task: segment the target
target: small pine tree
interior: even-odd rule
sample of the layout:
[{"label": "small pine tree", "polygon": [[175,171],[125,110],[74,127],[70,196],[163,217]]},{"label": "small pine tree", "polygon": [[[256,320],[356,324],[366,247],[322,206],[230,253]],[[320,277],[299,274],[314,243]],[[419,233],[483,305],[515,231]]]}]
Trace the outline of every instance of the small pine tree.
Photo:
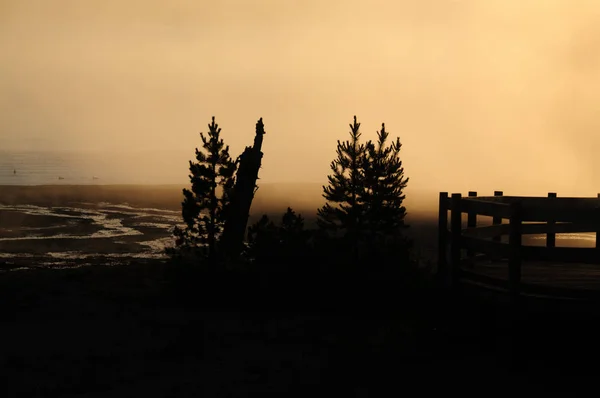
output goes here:
[{"label": "small pine tree", "polygon": [[404,170],[399,154],[402,146],[399,137],[387,147],[387,141],[389,134],[385,129],[385,124],[382,124],[381,131],[377,132],[378,139],[376,144],[370,141],[366,144],[366,155],[364,159],[364,190],[362,199],[366,205],[365,220],[366,228],[370,236],[380,236],[397,235],[406,226],[404,220],[406,213],[406,208],[402,205],[405,198],[404,191],[409,179],[404,176]]},{"label": "small pine tree", "polygon": [[227,213],[231,193],[234,183],[234,174],[238,165],[231,158],[229,154],[229,146],[225,146],[223,141],[220,137],[221,128],[215,122],[215,116],[211,121],[207,138],[201,131],[202,151],[196,148],[196,162],[189,161],[191,190],[183,189],[184,199],[182,203],[182,215],[186,228],[175,227],[176,247],[168,252],[172,254],[177,254],[183,252],[191,252],[201,258],[208,258],[213,264],[217,256],[217,244]]},{"label": "small pine tree", "polygon": [[365,145],[360,143],[360,125],[354,115],[354,123],[350,125],[350,140],[343,142],[337,141],[337,158],[331,162],[330,167],[334,174],[328,176],[329,186],[323,186],[323,197],[328,201],[317,213],[317,222],[320,229],[329,232],[334,232],[342,231],[344,235],[351,243],[355,250],[358,250],[358,243],[362,227],[362,218],[364,207],[360,200],[364,189],[364,174],[362,170],[366,151]]},{"label": "small pine tree", "polygon": [[381,266],[395,264],[409,261],[411,242],[402,232],[407,225],[405,224],[406,208],[402,205],[405,198],[404,192],[409,179],[404,176],[404,171],[400,157],[401,144],[399,138],[388,146],[387,141],[389,134],[385,129],[386,125],[382,124],[381,131],[377,132],[378,138],[376,143],[369,141],[366,145],[366,154],[364,161],[365,188],[362,199],[365,204],[365,217],[366,241],[372,263]]}]

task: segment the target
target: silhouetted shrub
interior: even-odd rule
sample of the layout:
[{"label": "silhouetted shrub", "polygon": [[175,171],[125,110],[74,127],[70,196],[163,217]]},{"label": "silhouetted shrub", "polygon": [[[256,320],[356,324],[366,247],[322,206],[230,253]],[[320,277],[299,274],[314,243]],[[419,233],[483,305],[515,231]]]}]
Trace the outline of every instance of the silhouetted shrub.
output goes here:
[{"label": "silhouetted shrub", "polygon": [[303,266],[311,250],[309,243],[311,232],[304,229],[304,220],[301,215],[295,213],[289,206],[287,210],[282,217],[280,225],[276,226],[265,214],[260,220],[248,228],[248,245],[247,256],[254,265],[254,268],[272,271],[289,271],[298,266]]},{"label": "silhouetted shrub", "polygon": [[278,229],[267,215],[263,215],[256,223],[248,227],[248,245],[245,255],[248,260],[255,264],[263,264],[271,259],[275,257],[275,253],[279,244]]}]

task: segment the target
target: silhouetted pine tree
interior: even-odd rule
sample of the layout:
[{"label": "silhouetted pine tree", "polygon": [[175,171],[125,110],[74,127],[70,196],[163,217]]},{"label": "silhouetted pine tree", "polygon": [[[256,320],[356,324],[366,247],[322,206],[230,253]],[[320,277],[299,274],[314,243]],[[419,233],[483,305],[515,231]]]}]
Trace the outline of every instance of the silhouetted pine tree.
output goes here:
[{"label": "silhouetted pine tree", "polygon": [[217,244],[227,213],[231,191],[235,182],[234,175],[237,165],[231,158],[229,154],[229,149],[220,137],[221,130],[213,117],[209,126],[208,138],[201,131],[202,150],[196,149],[196,162],[189,161],[191,190],[183,189],[184,199],[182,203],[182,214],[186,227],[182,229],[177,227],[173,230],[176,238],[176,248],[169,253],[174,254],[185,252],[191,252],[201,258],[208,258],[214,262],[217,254]]},{"label": "silhouetted pine tree", "polygon": [[409,179],[404,176],[404,170],[399,154],[402,146],[399,137],[387,147],[387,141],[389,134],[385,129],[385,124],[382,123],[381,131],[377,132],[378,137],[377,144],[370,141],[366,144],[366,155],[364,159],[364,188],[362,199],[366,205],[365,212],[365,225],[370,238],[379,239],[386,236],[398,236],[406,226],[404,220],[406,213],[406,208],[402,205],[405,196],[403,192],[407,185]]},{"label": "silhouetted pine tree", "polygon": [[361,134],[359,130],[360,125],[354,115],[354,122],[350,126],[350,140],[343,142],[337,141],[337,158],[331,162],[330,167],[334,174],[328,176],[329,186],[323,186],[323,197],[328,201],[317,213],[317,224],[323,230],[336,233],[340,230],[353,247],[357,255],[358,244],[363,226],[363,219],[364,205],[361,201],[364,188],[364,178],[363,167],[366,150],[365,145],[359,142]]}]

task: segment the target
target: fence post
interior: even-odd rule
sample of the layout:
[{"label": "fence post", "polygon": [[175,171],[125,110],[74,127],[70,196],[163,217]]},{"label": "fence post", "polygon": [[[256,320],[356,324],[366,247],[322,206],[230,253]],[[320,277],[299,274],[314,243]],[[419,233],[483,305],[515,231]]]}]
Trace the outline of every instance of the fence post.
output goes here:
[{"label": "fence post", "polygon": [[[600,249],[600,225],[596,232],[596,240],[595,245],[596,249]],[[598,192],[597,197],[600,198],[600,193],[599,194]]]},{"label": "fence post", "polygon": [[[467,224],[467,228],[475,228],[477,225],[477,213],[471,211],[469,212],[468,213]],[[474,263],[475,261],[474,256],[474,252],[470,250],[467,251],[467,256],[469,260],[468,264],[470,268],[474,267]],[[468,194],[469,197],[477,197],[477,192],[475,191],[469,191]]]},{"label": "fence post", "polygon": [[458,279],[460,270],[461,252],[462,215],[461,210],[461,193],[453,193],[451,197],[451,269],[450,286],[456,286]]},{"label": "fence post", "polygon": [[[554,226],[555,226],[555,221],[548,218],[547,223],[546,246],[550,248],[551,248],[555,247],[556,243],[556,238]],[[557,197],[557,193],[550,192],[549,194],[548,192],[548,198],[555,198]]]},{"label": "fence post", "polygon": [[438,253],[437,276],[440,280],[447,280],[448,274],[447,258],[448,218],[448,192],[440,192],[439,197],[438,233]]},{"label": "fence post", "polygon": [[509,289],[512,303],[517,305],[520,294],[521,268],[521,254],[522,232],[522,206],[520,202],[511,203],[511,212],[509,230],[510,228],[509,237]]},{"label": "fence post", "polygon": [[521,298],[521,254],[523,210],[520,202],[516,202],[511,204],[509,227],[509,281],[511,337],[512,361],[512,366],[518,371],[522,369],[523,363],[522,359],[523,339],[522,333],[523,325]]},{"label": "fence post", "polygon": [[[502,224],[502,218],[500,217],[493,217],[492,223],[493,225],[497,225]],[[494,191],[494,196],[497,197],[502,197],[503,195],[503,191]],[[495,241],[501,241],[501,237],[499,234],[498,236],[494,236],[493,239]]]}]

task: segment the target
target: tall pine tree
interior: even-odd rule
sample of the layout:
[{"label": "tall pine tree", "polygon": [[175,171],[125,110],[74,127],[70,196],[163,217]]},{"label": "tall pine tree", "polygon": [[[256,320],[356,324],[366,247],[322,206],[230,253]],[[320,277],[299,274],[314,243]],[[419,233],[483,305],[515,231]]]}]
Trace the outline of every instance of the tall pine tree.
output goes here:
[{"label": "tall pine tree", "polygon": [[378,139],[376,143],[369,141],[366,145],[366,155],[364,159],[364,190],[362,199],[366,205],[365,212],[365,225],[371,241],[391,236],[398,236],[406,226],[404,220],[406,213],[406,208],[402,205],[405,198],[404,191],[409,180],[404,175],[404,170],[400,156],[401,143],[399,137],[388,146],[387,141],[389,134],[385,129],[385,124],[382,123],[382,129],[377,133]]},{"label": "tall pine tree", "polygon": [[354,259],[358,260],[361,253],[360,247],[367,245],[371,254],[378,251],[382,252],[409,247],[403,243],[408,243],[401,232],[405,225],[406,208],[402,205],[405,198],[403,191],[409,180],[405,177],[400,154],[401,144],[399,138],[388,145],[388,134],[383,123],[381,131],[377,132],[378,138],[376,142],[369,141],[364,145],[360,143],[359,123],[355,119],[351,125],[350,140],[342,143],[338,140],[337,157],[331,164],[332,174],[328,176],[329,186],[323,188],[324,196],[327,202],[318,212],[318,224],[322,232],[342,232],[347,241],[342,246],[342,251],[350,249]]},{"label": "tall pine tree", "polygon": [[364,174],[362,169],[366,152],[366,146],[360,143],[360,125],[354,115],[354,122],[350,126],[350,139],[344,142],[337,141],[336,159],[331,162],[330,167],[333,173],[328,176],[329,186],[323,186],[323,196],[328,202],[319,209],[317,223],[322,230],[335,233],[342,232],[357,253],[361,232],[363,228],[363,221],[364,205],[360,200],[363,195],[364,185]]},{"label": "tall pine tree", "polygon": [[229,146],[225,146],[223,141],[220,137],[221,128],[215,122],[215,117],[212,117],[212,122],[208,125],[209,131],[206,137],[201,131],[202,150],[195,148],[196,162],[189,161],[191,190],[183,189],[184,199],[182,203],[182,214],[186,227],[182,229],[177,227],[173,230],[176,238],[176,247],[169,253],[191,252],[201,258],[207,258],[212,262],[216,261],[218,249],[217,243],[225,221],[230,200],[230,195],[235,181],[234,176],[237,166],[236,162],[232,160],[229,154]]}]

